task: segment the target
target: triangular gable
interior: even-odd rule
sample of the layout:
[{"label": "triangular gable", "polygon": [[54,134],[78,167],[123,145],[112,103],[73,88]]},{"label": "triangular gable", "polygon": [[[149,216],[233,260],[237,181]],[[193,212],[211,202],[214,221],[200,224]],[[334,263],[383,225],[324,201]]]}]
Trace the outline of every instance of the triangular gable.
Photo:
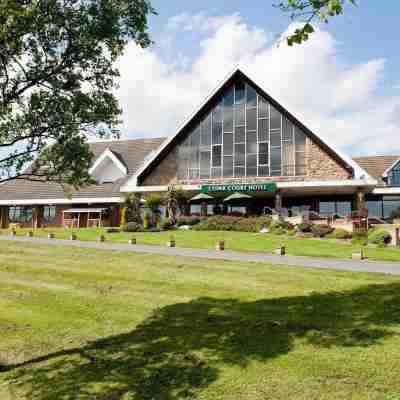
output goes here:
[{"label": "triangular gable", "polygon": [[383,178],[387,178],[388,174],[395,168],[399,165],[400,161],[400,159],[397,159],[390,167],[386,169],[382,175]]},{"label": "triangular gable", "polygon": [[126,175],[128,172],[127,168],[123,162],[120,159],[113,151],[108,148],[96,159],[96,160],[92,166],[89,170],[90,175],[95,175],[96,171],[100,169],[106,160],[110,160],[120,172],[122,176],[123,175]]},{"label": "triangular gable", "polygon": [[[190,116],[177,130],[176,133],[165,141],[149,160],[148,160],[139,168],[135,174],[125,185],[127,187],[137,186],[139,179],[149,171],[151,167],[157,165],[174,145],[199,122],[210,110],[212,106],[235,81],[241,80],[251,86],[273,106],[278,111],[287,118],[295,125],[299,127],[310,139],[318,145],[328,154],[341,166],[353,176],[354,172],[353,166],[349,163],[335,150],[309,129],[280,104],[270,96],[259,86],[238,68],[235,68],[220,84]],[[120,190],[124,191],[124,187]]]}]

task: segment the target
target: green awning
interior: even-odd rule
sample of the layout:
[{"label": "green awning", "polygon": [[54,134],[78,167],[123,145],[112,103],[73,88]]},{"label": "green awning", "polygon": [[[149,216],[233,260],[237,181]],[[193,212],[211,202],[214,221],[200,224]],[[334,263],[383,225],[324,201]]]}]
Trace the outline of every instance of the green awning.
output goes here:
[{"label": "green awning", "polygon": [[190,202],[208,202],[212,200],[214,200],[214,196],[213,198],[212,196],[202,193],[197,194],[197,195],[190,199]]},{"label": "green awning", "polygon": [[235,192],[235,193],[229,196],[222,201],[227,202],[242,200],[250,199],[253,197],[244,193]]}]

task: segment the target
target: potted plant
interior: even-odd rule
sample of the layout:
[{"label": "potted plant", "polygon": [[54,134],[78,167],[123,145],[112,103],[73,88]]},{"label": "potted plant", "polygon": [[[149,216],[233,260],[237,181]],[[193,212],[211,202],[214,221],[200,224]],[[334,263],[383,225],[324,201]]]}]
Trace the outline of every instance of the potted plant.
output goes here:
[{"label": "potted plant", "polygon": [[98,237],[98,242],[105,242],[106,239],[104,235],[103,234]]},{"label": "potted plant", "polygon": [[136,245],[137,244],[137,240],[136,237],[132,236],[129,240],[128,243],[132,245]]},{"label": "potted plant", "polygon": [[218,240],[216,246],[216,250],[219,251],[224,251],[225,249],[225,240],[221,239],[222,240]]},{"label": "potted plant", "polygon": [[170,247],[175,247],[176,245],[175,239],[173,235],[171,235],[168,242],[167,241],[167,246]]}]

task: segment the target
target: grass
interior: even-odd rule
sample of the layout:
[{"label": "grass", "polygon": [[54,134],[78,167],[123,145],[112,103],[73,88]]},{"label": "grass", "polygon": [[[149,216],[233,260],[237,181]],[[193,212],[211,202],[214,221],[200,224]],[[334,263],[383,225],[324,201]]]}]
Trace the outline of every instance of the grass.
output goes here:
[{"label": "grass", "polygon": [[[136,236],[138,244],[159,245],[165,245],[172,234],[175,238],[177,247],[183,247],[209,249],[214,248],[219,239],[225,239],[227,249],[248,252],[266,252],[271,253],[281,244],[285,244],[288,255],[340,258],[350,258],[353,253],[360,250],[360,246],[333,239],[314,239],[310,238],[304,239],[288,236],[255,233],[237,232],[193,231],[178,231],[127,233],[122,232],[107,234],[105,229],[80,229],[75,231],[79,240],[94,241],[103,233],[108,241],[127,243],[132,236]],[[372,260],[387,261],[400,261],[400,249],[389,248],[366,247],[365,252],[367,257]],[[35,230],[35,236],[47,236],[48,232],[54,232],[57,238],[68,239],[72,231],[56,227],[55,229],[39,229]],[[23,235],[27,234],[28,229],[20,229],[16,234]]]},{"label": "grass", "polygon": [[137,400],[176,400],[181,399],[220,400],[307,400],[314,399],[391,400],[400,398],[400,390],[398,350],[400,345],[400,277],[304,269],[247,263],[239,263],[80,249],[63,246],[43,246],[0,241],[0,369],[0,400],[94,400],[132,399]]}]

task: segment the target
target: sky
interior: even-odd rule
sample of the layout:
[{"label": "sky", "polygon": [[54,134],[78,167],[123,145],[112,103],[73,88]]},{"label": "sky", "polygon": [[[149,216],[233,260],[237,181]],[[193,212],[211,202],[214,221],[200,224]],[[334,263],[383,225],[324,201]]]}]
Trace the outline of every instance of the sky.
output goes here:
[{"label": "sky", "polygon": [[347,6],[344,15],[333,19],[327,24],[318,25],[316,32],[306,44],[289,48],[281,38],[296,27],[289,17],[272,5],[278,1],[252,0],[205,0],[199,1],[167,0],[153,0],[153,5],[159,14],[150,18],[150,35],[155,44],[144,50],[131,43],[117,64],[121,74],[117,94],[123,110],[122,135],[129,137],[156,137],[173,135],[179,126],[235,67],[239,67],[280,103],[325,141],[350,155],[400,154],[400,60],[398,26],[400,14],[400,3],[394,0],[377,1],[373,0],[359,0],[357,7]]}]

